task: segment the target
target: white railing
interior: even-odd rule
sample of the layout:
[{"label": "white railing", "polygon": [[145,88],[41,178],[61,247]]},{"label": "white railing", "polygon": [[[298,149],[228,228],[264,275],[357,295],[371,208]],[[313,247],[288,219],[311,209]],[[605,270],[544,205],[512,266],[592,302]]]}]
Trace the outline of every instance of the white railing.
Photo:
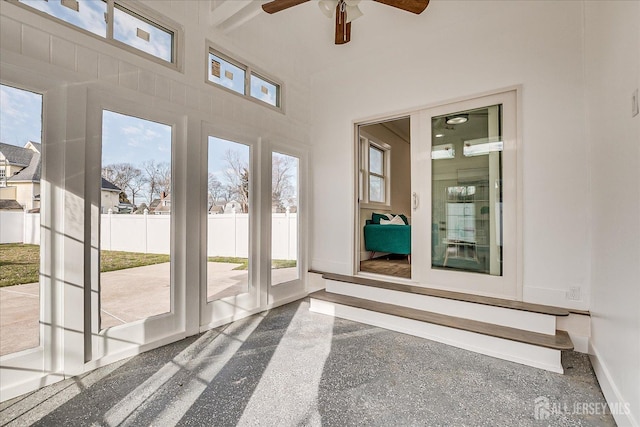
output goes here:
[{"label": "white railing", "polygon": [[[100,249],[133,252],[168,254],[170,247],[170,215],[101,214]],[[248,257],[249,227],[248,214],[238,213],[208,215],[207,244],[207,256]],[[17,243],[40,244],[40,214],[32,214],[20,212],[0,211],[0,243]],[[297,238],[298,222],[296,213],[272,213],[272,259],[297,260]]]}]

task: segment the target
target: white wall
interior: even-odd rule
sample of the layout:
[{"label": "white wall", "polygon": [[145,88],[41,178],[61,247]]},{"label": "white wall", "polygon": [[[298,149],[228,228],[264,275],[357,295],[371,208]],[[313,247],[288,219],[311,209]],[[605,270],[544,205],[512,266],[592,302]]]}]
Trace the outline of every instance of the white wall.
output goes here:
[{"label": "white wall", "polygon": [[[312,136],[314,162],[313,175],[314,219],[312,227],[312,267],[318,270],[349,274],[353,264],[353,226],[347,221],[334,222],[330,211],[336,205],[353,210],[355,195],[348,184],[354,180],[352,122],[386,113],[391,114],[514,85],[522,85],[522,120],[523,174],[524,298],[529,301],[587,309],[589,305],[589,253],[588,147],[586,143],[583,75],[582,4],[578,2],[432,2],[420,23],[414,23],[403,15],[387,14],[393,31],[379,39],[375,50],[350,50],[348,59],[312,76],[313,115],[315,119]],[[571,304],[565,296],[568,286],[581,286],[583,301]]]},{"label": "white wall", "polygon": [[640,115],[631,117],[631,93],[640,87],[640,2],[585,2],[587,115],[589,148],[591,152],[591,180],[592,196],[591,207],[592,237],[590,257],[592,282],[591,315],[591,344],[592,360],[601,386],[609,403],[624,402],[631,404],[632,414],[626,417],[622,414],[615,416],[619,426],[640,425]]}]

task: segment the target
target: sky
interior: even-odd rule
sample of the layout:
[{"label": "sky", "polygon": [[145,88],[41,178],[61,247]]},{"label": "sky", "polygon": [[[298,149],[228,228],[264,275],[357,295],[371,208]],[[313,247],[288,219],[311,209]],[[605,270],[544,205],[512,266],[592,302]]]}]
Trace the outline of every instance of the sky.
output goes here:
[{"label": "sky", "polygon": [[23,147],[28,141],[41,142],[42,95],[4,85],[0,85],[0,142],[19,146]]},{"label": "sky", "polygon": [[[124,11],[120,8],[114,8],[114,28],[113,37],[117,40],[170,62],[172,61],[172,37],[171,33],[163,30]],[[106,37],[107,31],[107,26],[104,16],[107,10],[106,2],[94,0],[79,0],[78,12],[62,5],[60,0],[19,0],[24,4],[61,19],[73,25],[91,32],[102,37]],[[138,36],[137,28],[139,28],[150,35],[148,41]]]},{"label": "sky", "polygon": [[[131,163],[138,166],[149,159],[157,162],[171,162],[171,126],[106,110],[103,112],[102,166],[117,163]],[[28,141],[41,142],[42,95],[5,85],[0,85],[0,142],[24,147]],[[226,166],[224,160],[225,152],[230,149],[237,151],[241,160],[248,164],[249,158],[249,146],[210,136],[208,146],[209,172],[215,174],[222,183]]]}]

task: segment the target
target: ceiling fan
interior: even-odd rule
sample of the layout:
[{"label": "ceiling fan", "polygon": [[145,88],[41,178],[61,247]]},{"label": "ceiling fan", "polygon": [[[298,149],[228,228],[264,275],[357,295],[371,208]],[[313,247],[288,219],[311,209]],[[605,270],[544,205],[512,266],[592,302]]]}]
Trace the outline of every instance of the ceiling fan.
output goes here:
[{"label": "ceiling fan", "polygon": [[[363,15],[358,6],[359,0],[319,0],[318,4],[321,10],[328,18],[332,18],[335,10],[335,44],[344,44],[350,42],[351,28],[351,21]],[[429,0],[374,0],[374,1],[403,10],[417,14],[419,14],[428,7]],[[262,5],[263,10],[268,13],[272,14],[309,1],[310,0],[274,0]]]}]

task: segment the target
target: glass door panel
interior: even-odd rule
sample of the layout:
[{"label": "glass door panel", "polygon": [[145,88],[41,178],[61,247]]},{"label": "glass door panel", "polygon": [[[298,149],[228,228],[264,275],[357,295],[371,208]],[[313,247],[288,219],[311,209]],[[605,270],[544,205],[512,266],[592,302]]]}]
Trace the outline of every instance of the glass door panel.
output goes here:
[{"label": "glass door panel", "polygon": [[[432,195],[432,221],[434,225],[431,238],[432,242],[431,262],[432,268],[447,269],[502,276],[502,242],[500,238],[502,231],[502,156],[503,144],[500,130],[501,104],[477,109],[433,117],[431,121],[432,141],[439,141],[432,148]],[[443,149],[448,155],[442,155]]]},{"label": "glass door panel", "polygon": [[249,293],[249,273],[250,265],[249,248],[250,212],[249,208],[250,198],[250,146],[243,144],[210,136],[208,140],[207,196],[207,302]]},{"label": "glass door panel", "polygon": [[419,111],[413,114],[411,122],[412,192],[412,279],[427,286],[512,299],[521,297],[521,286],[518,282],[520,249],[519,240],[517,185],[519,181],[517,171],[516,91],[508,91]]},{"label": "glass door panel", "polygon": [[172,206],[171,150],[172,132],[171,126],[105,110],[103,114],[100,199],[100,330],[171,312],[171,222]]},{"label": "glass door panel", "polygon": [[2,106],[0,125],[0,198],[4,209],[0,210],[0,301],[0,357],[41,346],[41,290],[46,277],[41,260],[46,259],[46,239],[41,242],[41,228],[46,224],[45,217],[41,217],[41,204],[46,205],[46,192],[41,191],[41,169],[44,158],[41,143],[43,95],[6,85],[2,85],[0,91]]},{"label": "glass door panel", "polygon": [[271,177],[272,196],[271,217],[271,284],[275,285],[299,279],[298,256],[298,215],[299,201],[298,197],[299,189],[298,181],[299,159],[293,156],[276,152],[272,152]]}]

